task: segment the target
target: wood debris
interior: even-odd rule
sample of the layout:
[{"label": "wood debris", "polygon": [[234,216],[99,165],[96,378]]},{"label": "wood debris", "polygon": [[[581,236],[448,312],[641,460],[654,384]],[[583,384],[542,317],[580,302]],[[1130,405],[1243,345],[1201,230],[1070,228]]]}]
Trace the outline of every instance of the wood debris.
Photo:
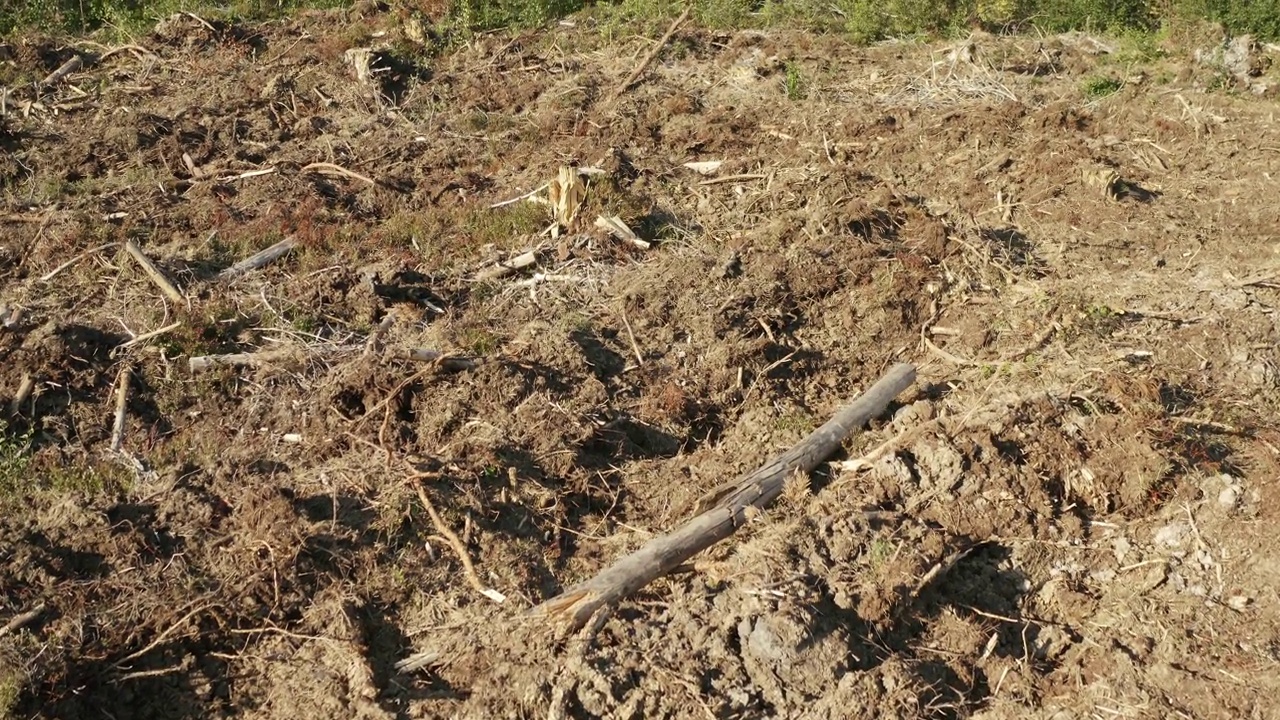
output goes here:
[{"label": "wood debris", "polygon": [[252,271],[259,269],[281,258],[296,248],[298,244],[295,238],[288,237],[266,248],[222,271],[218,277],[223,280],[230,280]]},{"label": "wood debris", "polygon": [[169,279],[165,273],[148,258],[138,245],[131,240],[125,242],[126,251],[131,255],[156,286],[160,288],[165,295],[174,302],[181,305],[185,305],[187,299],[174,283]]},{"label": "wood debris", "polygon": [[615,237],[631,244],[641,249],[647,250],[651,248],[651,243],[640,238],[617,216],[599,216],[595,223],[596,227],[606,231]]}]

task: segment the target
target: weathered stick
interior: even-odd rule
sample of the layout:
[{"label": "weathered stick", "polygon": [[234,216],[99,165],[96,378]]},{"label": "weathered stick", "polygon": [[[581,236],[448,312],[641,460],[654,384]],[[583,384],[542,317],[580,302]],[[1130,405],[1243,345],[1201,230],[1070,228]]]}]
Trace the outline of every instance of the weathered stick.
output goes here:
[{"label": "weathered stick", "polygon": [[619,239],[630,243],[638,248],[646,250],[652,247],[651,243],[640,238],[617,216],[608,217],[600,215],[595,222],[595,227],[604,230]]},{"label": "weathered stick", "polygon": [[464,543],[451,528],[447,525],[437,511],[422,485],[418,482],[421,478],[416,476],[409,478],[416,490],[421,503],[429,515],[436,529],[450,545],[458,556],[464,568],[468,581],[478,593],[498,603],[505,602],[505,595],[500,592],[485,586],[480,579]]},{"label": "weathered stick", "polygon": [[272,263],[290,252],[297,246],[297,241],[290,236],[220,272],[218,277],[223,280],[229,280]]},{"label": "weathered stick", "polygon": [[35,386],[35,378],[30,374],[24,374],[21,381],[18,389],[10,404],[9,411],[10,415],[16,416],[20,413],[22,405],[30,398]]},{"label": "weathered stick", "polygon": [[61,80],[80,69],[83,65],[82,58],[78,55],[74,55],[62,65],[44,78],[41,84],[47,87]]},{"label": "weathered stick", "polygon": [[395,319],[395,313],[389,312],[379,323],[367,337],[363,354],[366,356],[370,355],[380,350],[382,346],[382,338],[394,323]]},{"label": "weathered stick", "polygon": [[175,303],[182,305],[186,304],[186,298],[176,286],[143,252],[135,242],[128,240],[125,244],[126,251],[133,257],[152,281]]},{"label": "weathered stick", "polygon": [[538,256],[538,250],[531,250],[507,261],[501,261],[478,272],[476,276],[476,280],[490,280],[499,278],[536,263]]},{"label": "weathered stick", "polygon": [[193,373],[204,371],[220,366],[243,367],[260,367],[269,365],[276,361],[285,360],[293,357],[297,354],[293,348],[280,350],[203,356],[193,356],[188,359],[189,371]]},{"label": "weathered stick", "polygon": [[840,410],[834,417],[793,448],[771,460],[759,469],[722,486],[725,490],[713,493],[713,506],[671,533],[652,539],[635,552],[622,558],[592,578],[531,609],[527,614],[560,617],[570,632],[579,628],[601,607],[618,601],[655,579],[668,573],[696,554],[734,533],[757,510],[765,507],[781,494],[786,480],[794,471],[809,472],[840,446],[843,441],[872,418],[883,413],[891,401],[915,381],[916,371],[912,364],[897,364],[860,397]]},{"label": "weathered stick", "polygon": [[476,360],[464,357],[450,356],[436,350],[425,348],[413,348],[408,350],[408,356],[410,360],[421,362],[438,362],[441,368],[451,371],[461,371],[473,369],[478,364]]},{"label": "weathered stick", "polygon": [[315,162],[307,165],[301,168],[300,172],[306,173],[308,172],[325,175],[334,176],[341,176],[361,181],[371,185],[376,185],[379,183],[374,179],[369,177],[334,164],[325,162]]},{"label": "weathered stick", "polygon": [[46,605],[42,600],[32,609],[15,616],[0,629],[0,638],[24,626],[37,618],[46,609]]},{"label": "weathered stick", "polygon": [[[360,349],[348,346],[340,347],[329,346],[308,348],[294,347],[287,347],[250,353],[238,353],[188,357],[188,364],[190,373],[206,371],[219,366],[242,367],[265,367],[279,362],[292,360],[306,355],[319,356],[331,356],[337,354],[361,352]],[[440,368],[449,371],[462,371],[472,369],[482,362],[476,359],[447,355],[439,351],[425,348],[411,348],[406,351],[401,349],[393,356],[414,361],[428,363],[438,363]]]},{"label": "weathered stick", "polygon": [[159,336],[177,329],[182,326],[182,322],[178,321],[166,326],[137,336],[132,339],[117,346],[114,350],[119,350],[129,348]]},{"label": "weathered stick", "polygon": [[117,393],[114,420],[110,446],[112,452],[117,452],[121,449],[123,438],[126,412],[130,381],[131,367],[126,363],[120,372],[117,383]]},{"label": "weathered stick", "polygon": [[48,282],[62,271],[91,255],[113,247],[119,244],[115,242],[111,242],[96,247],[84,252],[61,264],[40,278],[40,282]]},{"label": "weathered stick", "polygon": [[608,104],[612,105],[623,93],[631,87],[666,45],[679,27],[689,16],[692,6],[686,6],[685,10],[669,27],[667,31],[655,44],[652,49],[621,85],[616,89],[610,98]]},{"label": "weathered stick", "polygon": [[748,174],[740,174],[714,178],[702,181],[698,185],[704,186],[743,181],[747,181],[765,179],[768,175],[755,173]]}]

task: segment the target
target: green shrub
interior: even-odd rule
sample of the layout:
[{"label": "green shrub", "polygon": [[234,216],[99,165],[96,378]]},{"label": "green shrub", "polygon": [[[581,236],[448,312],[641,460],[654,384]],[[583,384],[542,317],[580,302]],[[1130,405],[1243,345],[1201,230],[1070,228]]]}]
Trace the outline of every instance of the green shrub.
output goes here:
[{"label": "green shrub", "polygon": [[1119,91],[1123,85],[1121,81],[1115,78],[1100,76],[1095,76],[1085,80],[1082,86],[1083,93],[1091,100],[1105,97]]},{"label": "green shrub", "polygon": [[1280,0],[1169,0],[1171,15],[1185,19],[1205,19],[1221,23],[1227,31],[1236,34],[1253,34],[1263,39],[1272,40],[1280,39]]}]

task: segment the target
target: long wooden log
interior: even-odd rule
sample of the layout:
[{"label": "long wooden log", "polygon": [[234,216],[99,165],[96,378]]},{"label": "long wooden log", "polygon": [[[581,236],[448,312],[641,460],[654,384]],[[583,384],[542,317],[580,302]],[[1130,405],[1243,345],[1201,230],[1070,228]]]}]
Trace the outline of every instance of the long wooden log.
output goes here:
[{"label": "long wooden log", "polygon": [[618,601],[678,567],[694,555],[731,535],[744,524],[753,512],[767,506],[781,494],[787,478],[795,471],[810,472],[841,445],[843,441],[873,418],[883,413],[893,399],[914,382],[917,372],[913,365],[902,363],[895,366],[861,396],[843,408],[830,420],[794,447],[772,459],[759,469],[722,486],[723,490],[713,493],[711,507],[671,533],[655,538],[590,579],[574,586],[528,611],[530,615],[551,616],[562,620],[566,631],[571,632],[581,628],[600,607]]}]

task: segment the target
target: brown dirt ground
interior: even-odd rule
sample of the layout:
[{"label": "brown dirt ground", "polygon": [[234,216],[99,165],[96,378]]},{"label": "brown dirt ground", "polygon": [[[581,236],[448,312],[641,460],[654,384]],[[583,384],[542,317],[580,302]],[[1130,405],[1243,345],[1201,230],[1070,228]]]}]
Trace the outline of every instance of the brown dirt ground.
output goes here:
[{"label": "brown dirt ground", "polygon": [[[653,717],[1280,718],[1278,335],[1280,136],[1264,51],[1243,76],[1192,58],[1213,36],[1181,36],[1164,60],[1133,59],[1080,35],[854,48],[836,37],[682,29],[637,87],[606,103],[653,42],[587,18],[532,34],[483,36],[451,55],[413,54],[391,15],[314,14],[255,28],[169,18],[126,50],[79,42],[87,67],[52,88],[32,88],[75,50],[39,37],[6,41],[0,64],[9,95],[0,128],[0,301],[19,314],[0,333],[0,387],[8,399],[29,375],[36,391],[8,420],[1,452],[0,603],[5,620],[44,605],[33,618],[0,632],[0,681],[17,717]],[[855,469],[833,465],[686,571],[650,585],[610,614],[590,643],[560,641],[519,613],[680,521],[697,495],[795,442],[896,360],[918,363],[920,381],[835,460],[856,458],[905,431],[896,447]],[[541,235],[550,211],[532,202],[488,209],[546,182],[562,164],[595,165],[581,222],[558,241]],[[412,467],[432,473],[424,487],[503,604],[478,595],[406,480]],[[287,235],[301,244],[287,259],[228,283],[216,272]],[[120,246],[131,238],[179,282],[189,302],[169,303]],[[396,358],[416,346],[489,358],[472,371],[447,373]],[[189,372],[190,355],[285,350],[268,366]],[[546,249],[536,269],[478,282],[476,270],[532,246]],[[590,228],[597,213],[619,214],[656,245],[641,251]],[[380,41],[373,86],[355,81],[343,51]],[[131,373],[122,453],[110,452],[115,384]],[[383,354],[361,354],[367,334],[393,312]],[[754,176],[707,184],[683,162],[724,160],[715,178]],[[1118,94],[1091,99],[1082,88],[1098,76],[1124,81]],[[312,162],[331,162],[376,181],[303,171]],[[182,327],[125,348],[129,338],[180,321]]]}]

